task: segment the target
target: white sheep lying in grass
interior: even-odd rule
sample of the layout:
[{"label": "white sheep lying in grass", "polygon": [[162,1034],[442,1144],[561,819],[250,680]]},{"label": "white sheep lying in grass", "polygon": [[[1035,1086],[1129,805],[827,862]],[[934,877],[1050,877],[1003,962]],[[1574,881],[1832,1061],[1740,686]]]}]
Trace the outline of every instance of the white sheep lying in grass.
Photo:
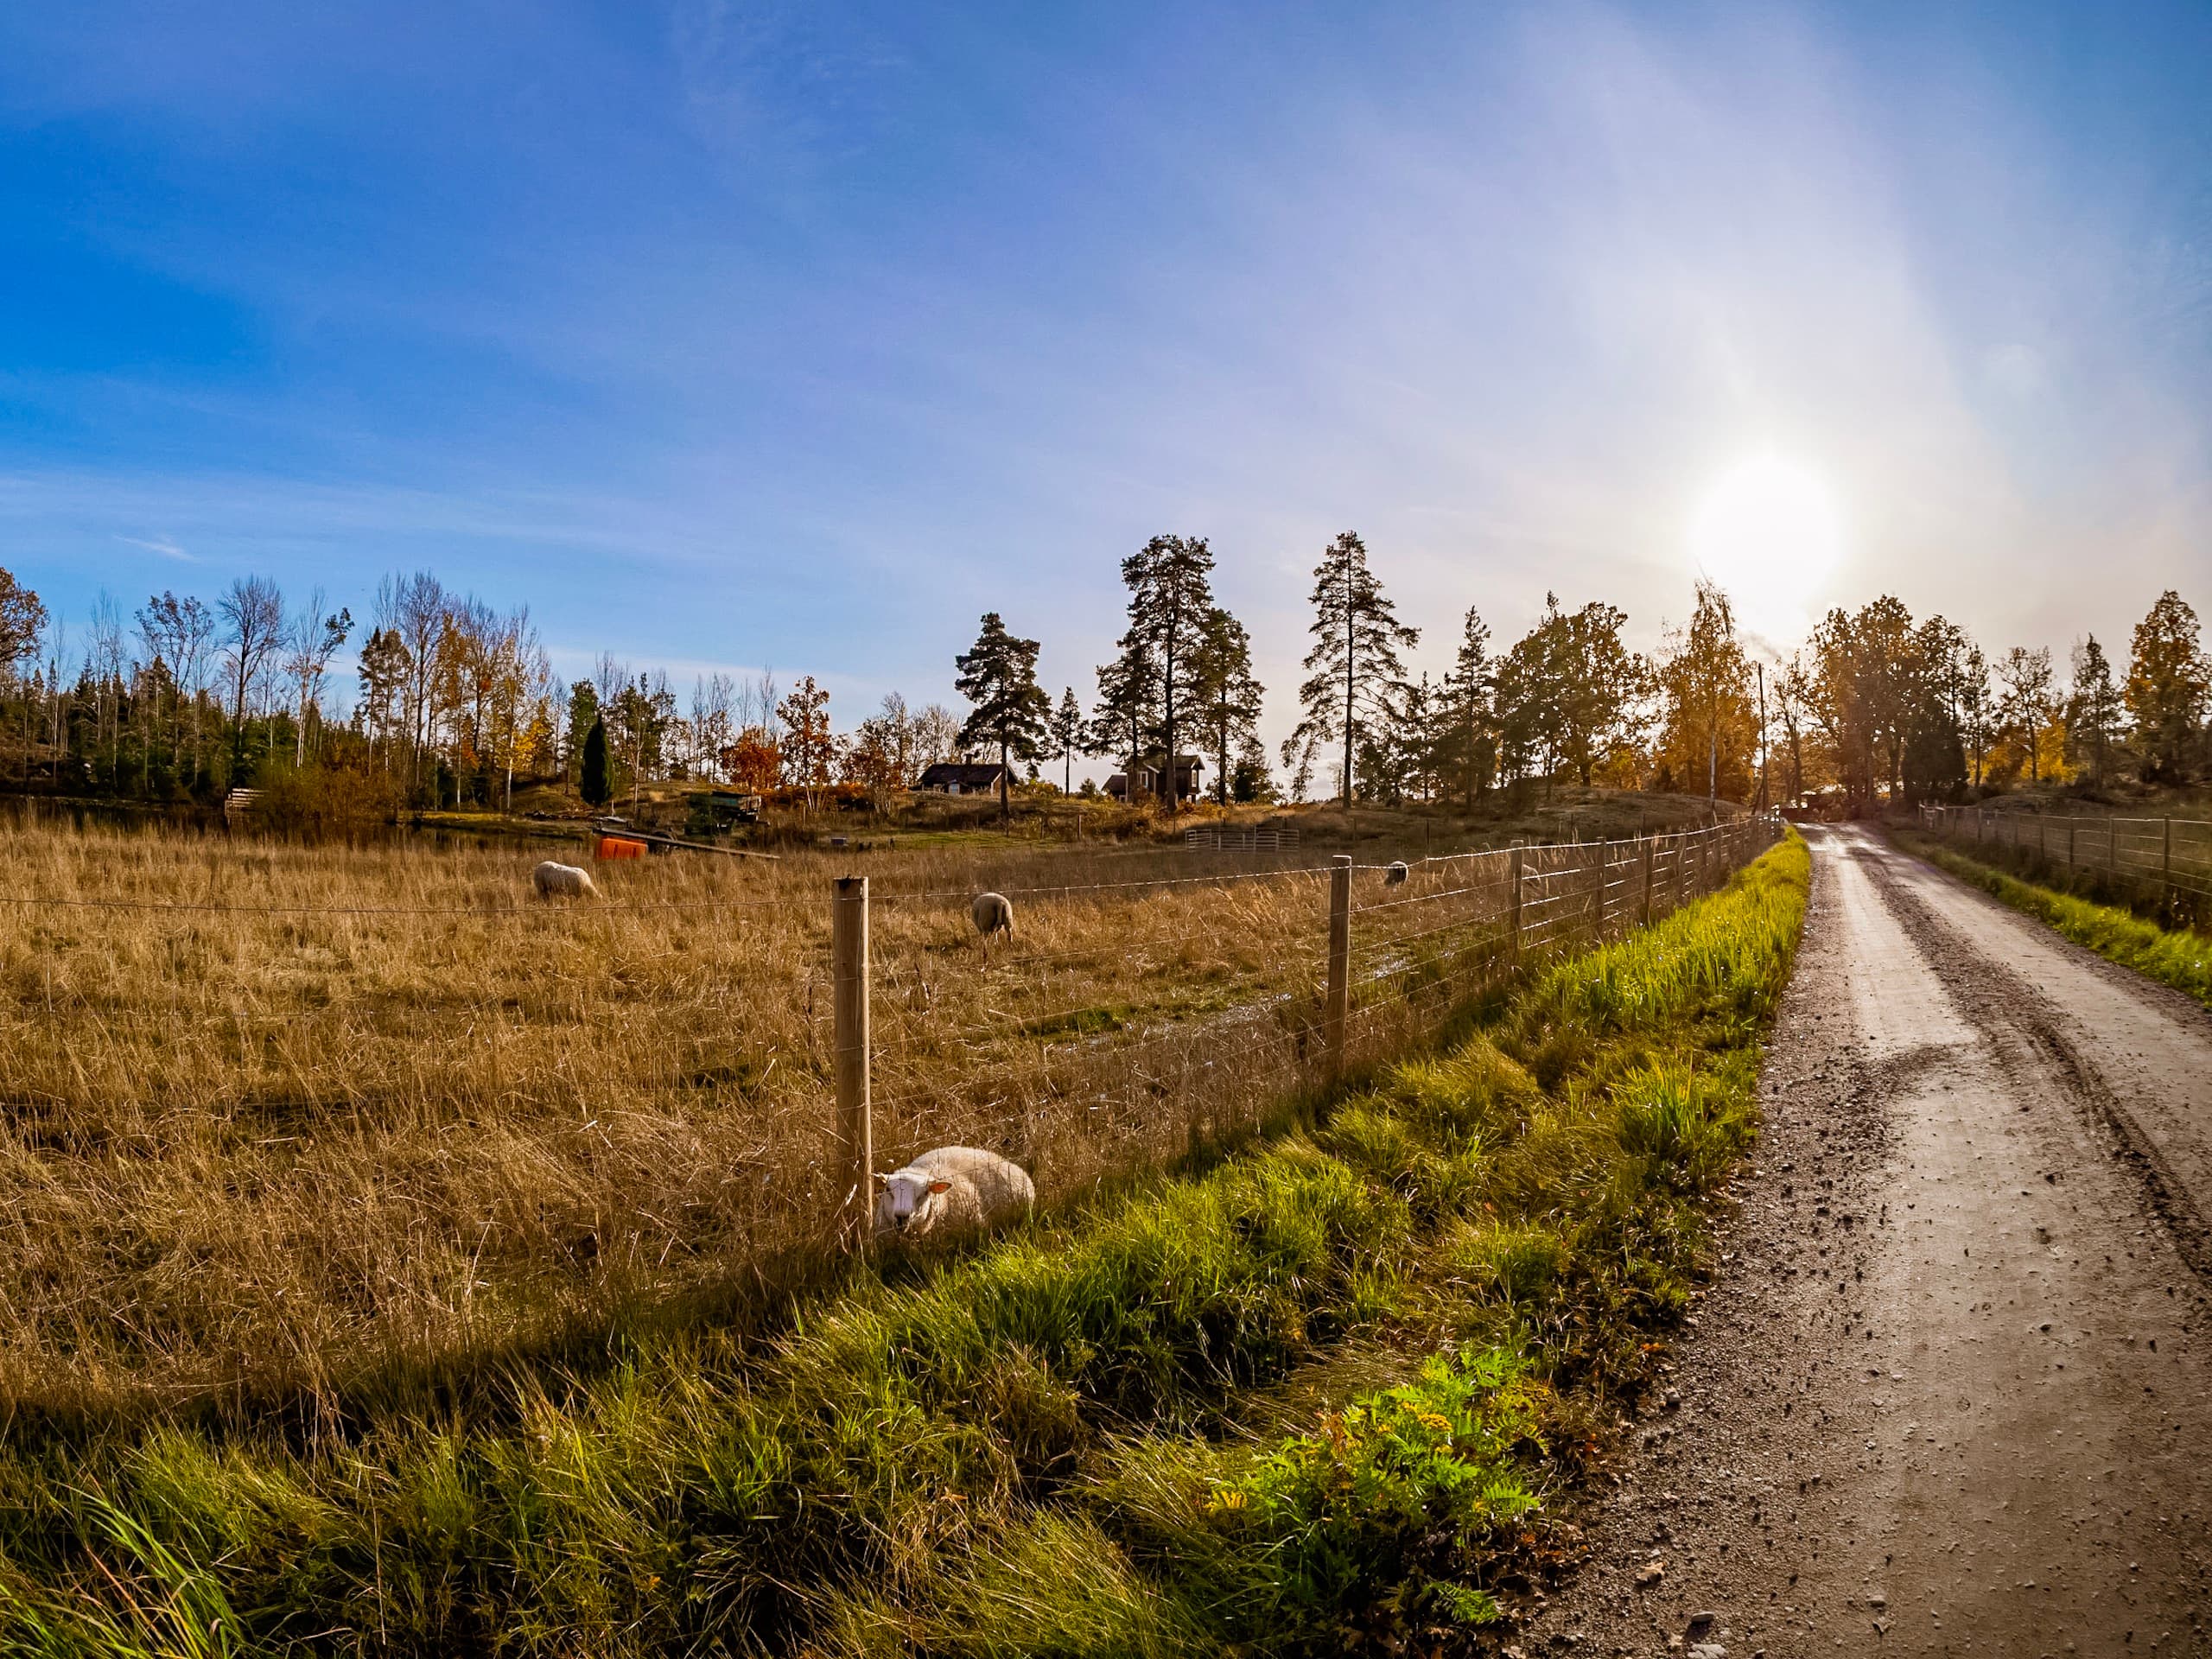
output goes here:
[{"label": "white sheep lying in grass", "polygon": [[876,1176],[878,1193],[874,1214],[875,1234],[922,1237],[974,1232],[1001,1219],[1029,1214],[1036,1194],[1030,1175],[1012,1161],[988,1150],[955,1146],[926,1151],[898,1172]]},{"label": "white sheep lying in grass", "polygon": [[971,916],[976,928],[987,941],[995,934],[1002,932],[1011,938],[1014,932],[1014,910],[1009,899],[995,892],[987,892],[976,895],[971,903]]},{"label": "white sheep lying in grass", "polygon": [[596,896],[597,890],[590,874],[585,869],[546,860],[535,867],[532,874],[533,887],[540,898]]}]

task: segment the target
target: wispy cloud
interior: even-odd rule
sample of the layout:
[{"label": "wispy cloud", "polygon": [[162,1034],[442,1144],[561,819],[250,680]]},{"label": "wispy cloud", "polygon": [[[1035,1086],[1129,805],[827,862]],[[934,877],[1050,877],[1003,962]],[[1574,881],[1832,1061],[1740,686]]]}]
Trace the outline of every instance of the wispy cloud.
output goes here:
[{"label": "wispy cloud", "polygon": [[185,563],[200,563],[200,560],[166,537],[151,539],[118,534],[115,540],[149,551],[165,558]]}]

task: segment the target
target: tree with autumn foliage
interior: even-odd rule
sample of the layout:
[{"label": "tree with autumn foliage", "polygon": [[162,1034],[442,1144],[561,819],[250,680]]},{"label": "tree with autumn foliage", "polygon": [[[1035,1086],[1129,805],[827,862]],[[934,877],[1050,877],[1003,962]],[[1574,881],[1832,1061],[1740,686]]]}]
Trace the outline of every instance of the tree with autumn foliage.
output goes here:
[{"label": "tree with autumn foliage", "polygon": [[1753,670],[1737,634],[1731,602],[1718,585],[1700,580],[1695,587],[1695,604],[1689,622],[1671,635],[1656,666],[1656,680],[1662,703],[1658,756],[1660,765],[1685,787],[1703,786],[1709,799],[1749,800],[1753,791],[1758,735]]},{"label": "tree with autumn foliage", "polygon": [[2212,666],[2201,645],[2200,624],[2194,611],[2174,590],[2166,590],[2134,630],[2130,664],[2122,696],[2133,726],[2135,746],[2143,777],[2149,781],[2181,782],[2188,777],[2203,747],[2202,728],[2212,698]]},{"label": "tree with autumn foliage", "polygon": [[817,802],[818,791],[830,784],[837,752],[829,715],[830,694],[809,675],[803,677],[777,706],[776,714],[785,730],[779,747],[783,783],[805,791],[810,805]]}]

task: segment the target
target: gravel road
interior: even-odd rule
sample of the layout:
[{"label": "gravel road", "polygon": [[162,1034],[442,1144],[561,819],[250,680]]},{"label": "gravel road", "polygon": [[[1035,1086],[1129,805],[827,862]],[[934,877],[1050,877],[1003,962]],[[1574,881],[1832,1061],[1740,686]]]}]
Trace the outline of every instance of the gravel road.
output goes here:
[{"label": "gravel road", "polygon": [[1794,1655],[2212,1655],[2212,1030],[2202,1007],[2086,952],[1865,831],[1813,830],[1814,887],[1797,968],[1767,1062],[1760,1147],[1723,1232],[1724,1263],[1677,1351],[1670,1386],[1630,1428],[1618,1486],[1587,1506],[1586,1562],[1512,1641],[1522,1653]]}]

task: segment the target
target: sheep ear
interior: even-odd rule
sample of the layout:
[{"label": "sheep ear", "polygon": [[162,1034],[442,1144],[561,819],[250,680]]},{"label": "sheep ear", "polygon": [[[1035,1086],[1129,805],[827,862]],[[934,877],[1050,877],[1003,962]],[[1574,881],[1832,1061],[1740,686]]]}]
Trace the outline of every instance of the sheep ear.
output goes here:
[{"label": "sheep ear", "polygon": [[949,1191],[950,1184],[948,1180],[939,1179],[931,1182],[927,1190],[932,1194],[940,1194]]},{"label": "sheep ear", "polygon": [[888,1188],[890,1178],[888,1174],[882,1173],[875,1173],[871,1176],[874,1181],[879,1188]]}]

